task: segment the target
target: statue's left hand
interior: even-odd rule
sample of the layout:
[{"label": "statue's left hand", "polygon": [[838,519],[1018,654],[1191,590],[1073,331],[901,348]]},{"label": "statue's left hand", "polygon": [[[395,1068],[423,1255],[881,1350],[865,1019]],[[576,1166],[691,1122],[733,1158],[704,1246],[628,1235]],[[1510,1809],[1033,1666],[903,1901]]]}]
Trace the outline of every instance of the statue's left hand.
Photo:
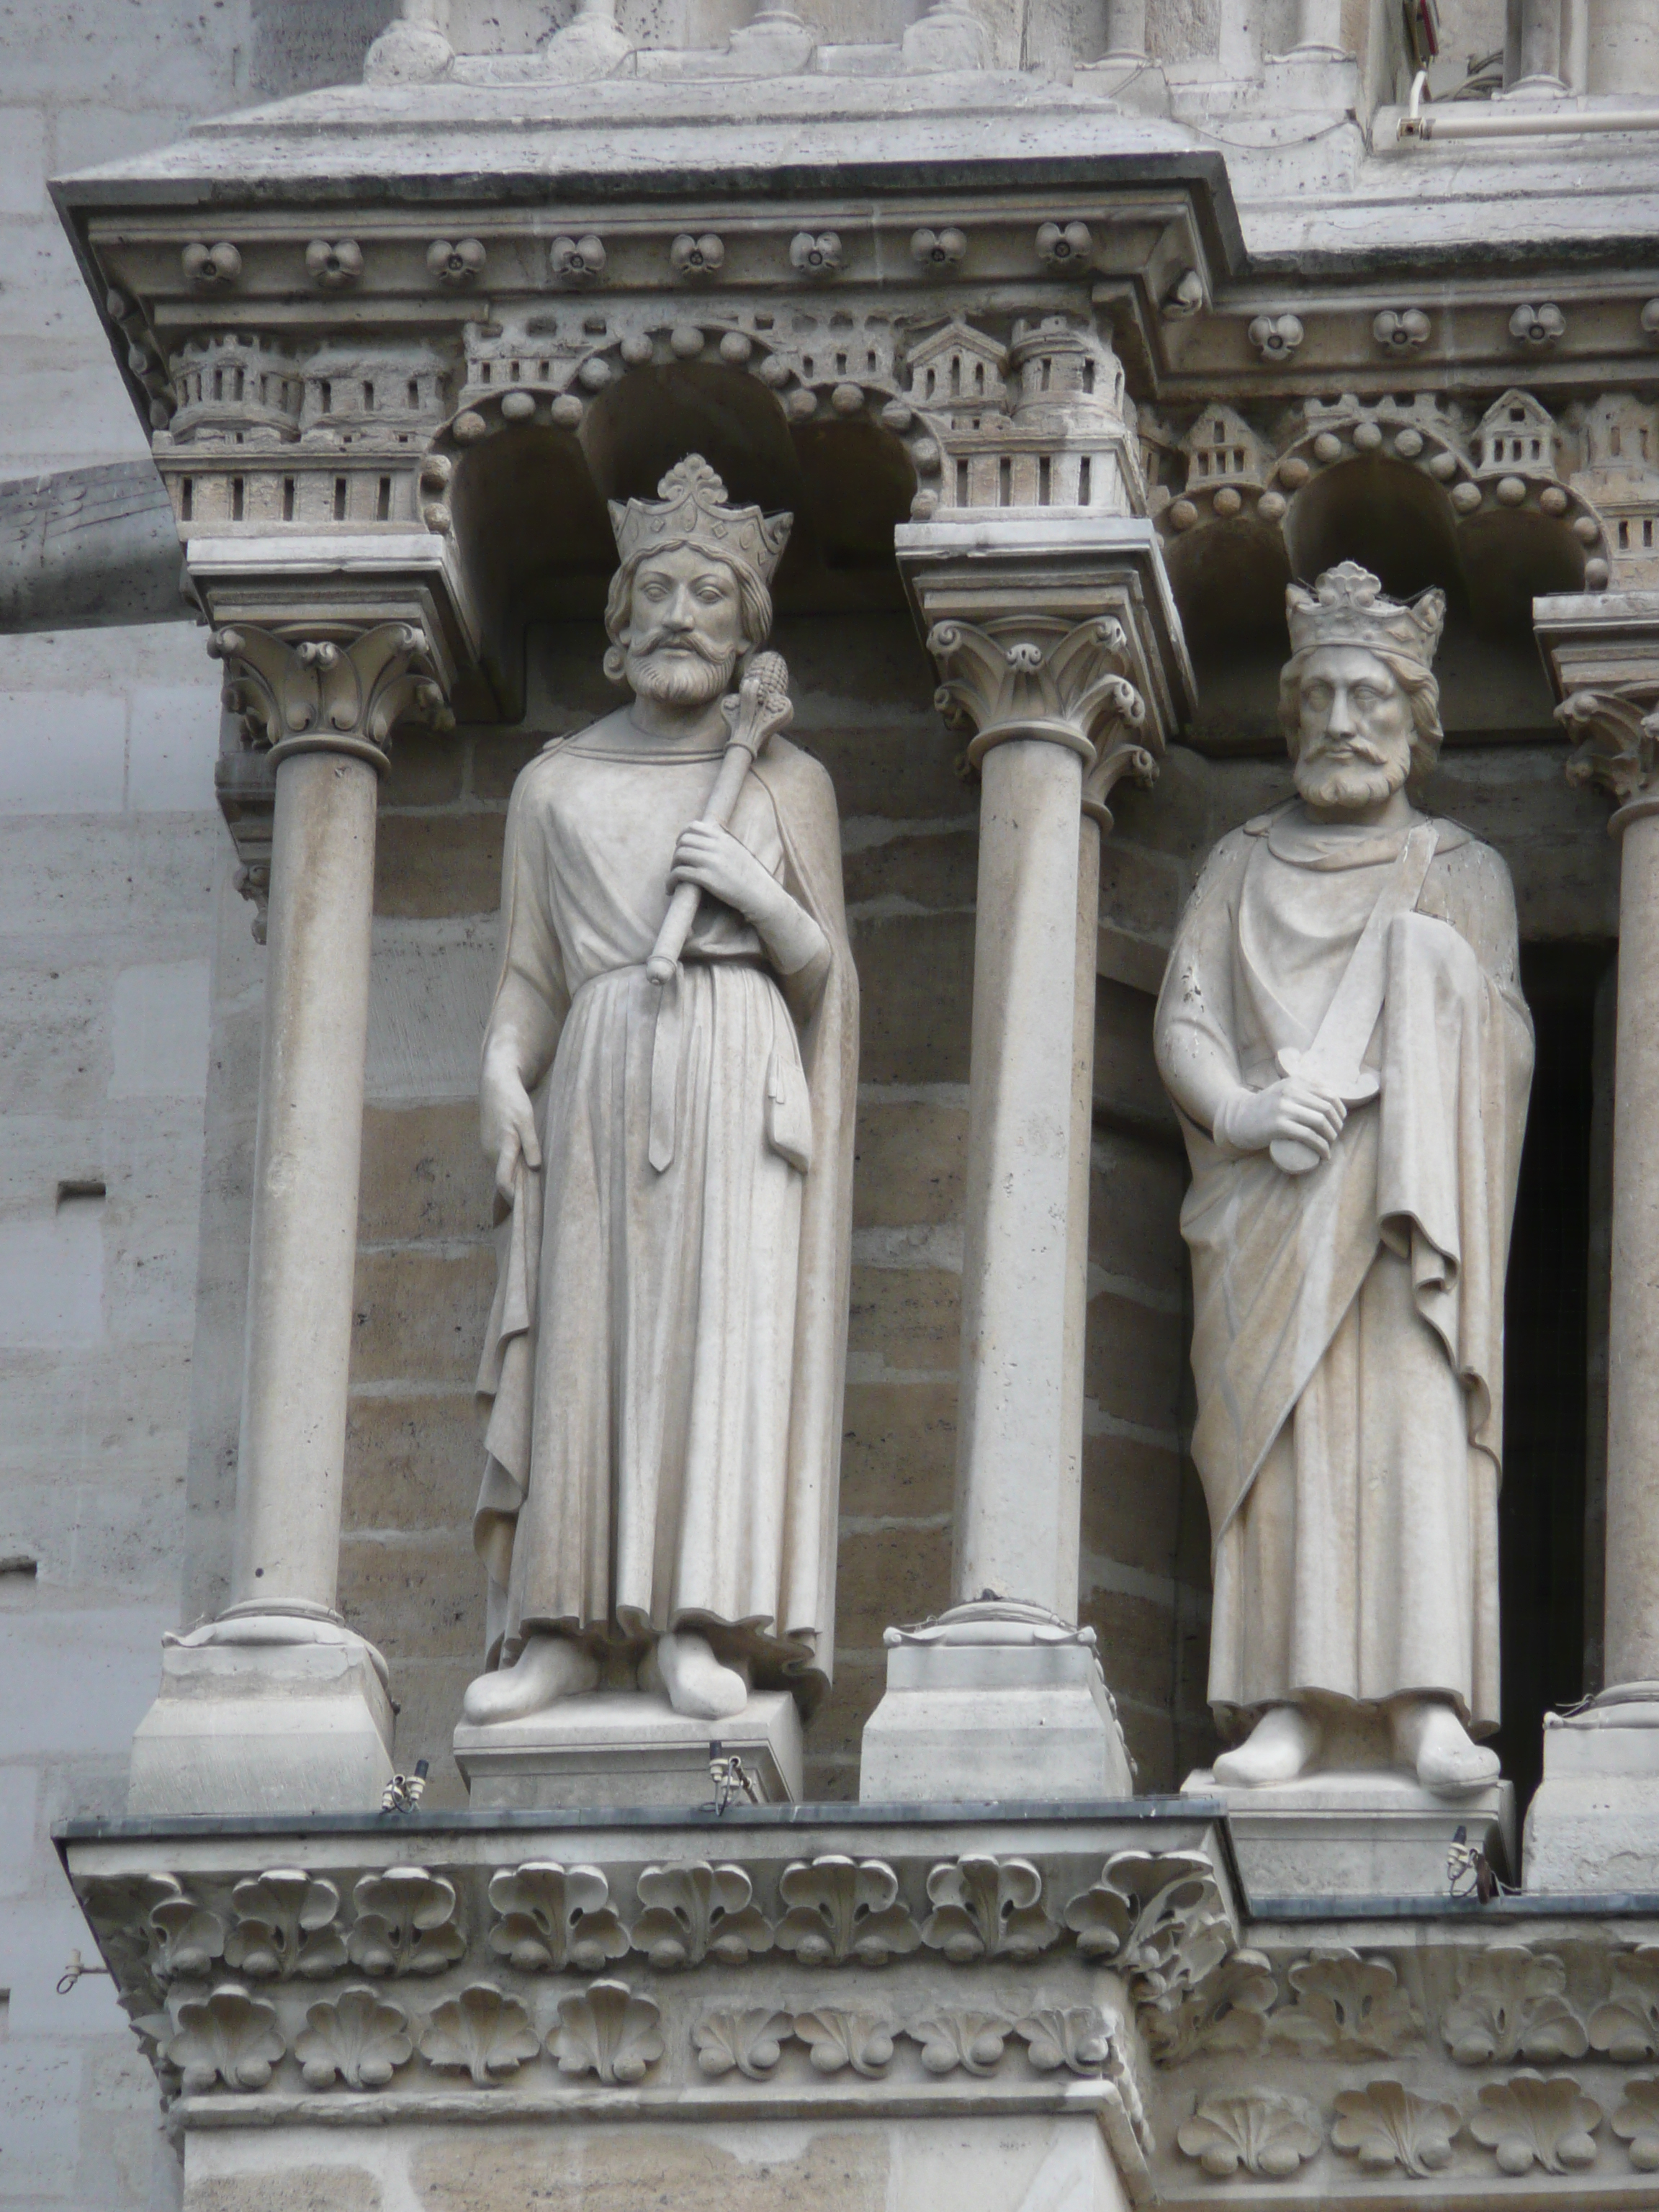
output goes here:
[{"label": "statue's left hand", "polygon": [[690,824],[680,836],[668,879],[670,889],[688,881],[724,902],[763,931],[775,913],[783,895],[779,884],[750,849],[726,829],[703,820]]}]

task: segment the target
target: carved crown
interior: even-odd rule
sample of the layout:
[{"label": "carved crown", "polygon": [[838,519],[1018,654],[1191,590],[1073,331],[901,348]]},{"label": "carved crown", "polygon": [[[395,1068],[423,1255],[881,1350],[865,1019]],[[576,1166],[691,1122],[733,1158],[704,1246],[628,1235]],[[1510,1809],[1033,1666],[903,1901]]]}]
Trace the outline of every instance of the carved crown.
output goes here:
[{"label": "carved crown", "polygon": [[673,466],[659,482],[658,501],[610,501],[610,513],[619,555],[624,562],[637,553],[695,544],[729,561],[744,564],[768,586],[788,538],[793,515],[785,512],[767,517],[758,506],[731,507],[723,480],[702,456],[691,453]]},{"label": "carved crown", "polygon": [[1344,562],[1320,575],[1312,591],[1294,582],[1286,588],[1286,614],[1293,653],[1299,653],[1322,645],[1358,645],[1410,660],[1428,672],[1439,641],[1445,614],[1445,594],[1436,586],[1406,605],[1384,596],[1378,578],[1355,562]]}]

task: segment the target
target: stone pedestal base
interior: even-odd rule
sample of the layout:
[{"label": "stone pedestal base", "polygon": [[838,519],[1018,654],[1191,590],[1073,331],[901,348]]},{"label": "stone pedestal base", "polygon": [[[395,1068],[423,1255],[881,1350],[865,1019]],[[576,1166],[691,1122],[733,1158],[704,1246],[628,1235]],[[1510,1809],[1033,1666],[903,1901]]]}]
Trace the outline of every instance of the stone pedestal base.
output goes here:
[{"label": "stone pedestal base", "polygon": [[1133,1795],[1133,1769],[1090,1632],[1081,1632],[1033,1609],[994,1605],[961,1607],[921,1630],[889,1630],[887,1690],[863,1732],[860,1797],[864,1802],[903,1804],[1113,1800]]},{"label": "stone pedestal base", "polygon": [[1246,1790],[1227,1789],[1206,1769],[1188,1775],[1182,1793],[1224,1802],[1238,1863],[1254,1910],[1261,1911],[1265,1899],[1294,1897],[1337,1899],[1443,1898],[1450,1891],[1447,1856],[1459,1826],[1506,1879],[1516,1867],[1514,1785],[1503,1780],[1453,1800],[1425,1791],[1409,1776],[1382,1768],[1322,1771],[1289,1784]]},{"label": "stone pedestal base", "polygon": [[379,1657],[365,1642],[342,1634],[339,1641],[296,1643],[206,1643],[165,1646],[159,1695],[134,1735],[129,1785],[128,1812],[137,1814],[270,1814],[376,1811],[392,1769],[393,1717]]},{"label": "stone pedestal base", "polygon": [[717,1721],[687,1718],[674,1712],[663,1698],[641,1692],[602,1692],[566,1698],[533,1717],[480,1727],[461,1723],[454,1735],[454,1753],[474,1808],[534,1809],[661,1807],[690,1808],[712,1803],[711,1744],[739,1756],[763,1803],[798,1802],[802,1795],[802,1745],[799,1717],[793,1697],[786,1692],[757,1692],[739,1715]]},{"label": "stone pedestal base", "polygon": [[1613,1694],[1578,1714],[1545,1716],[1543,1780],[1529,1807],[1526,1825],[1524,1887],[1530,1892],[1589,1893],[1659,1892],[1659,1697],[1632,1698]]}]

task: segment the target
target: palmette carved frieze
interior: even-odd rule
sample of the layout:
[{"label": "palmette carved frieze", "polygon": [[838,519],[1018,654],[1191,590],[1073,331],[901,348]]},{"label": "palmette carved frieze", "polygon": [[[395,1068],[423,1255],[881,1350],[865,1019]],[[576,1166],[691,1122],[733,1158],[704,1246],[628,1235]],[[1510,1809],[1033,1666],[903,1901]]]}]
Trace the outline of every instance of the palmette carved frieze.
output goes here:
[{"label": "palmette carved frieze", "polygon": [[1470,1955],[1460,1966],[1457,1997],[1442,2019],[1442,2036],[1455,2063],[1466,2067],[1516,2060],[1547,2062],[1582,2057],[1588,2047],[1588,2033],[1567,1999],[1565,1970],[1560,1958],[1505,1942]]},{"label": "palmette carved frieze", "polygon": [[313,1979],[325,1978],[343,1970],[347,1961],[346,1943],[334,1923],[339,1907],[338,1893],[331,1883],[314,1879],[301,1869],[278,1869],[237,1885],[231,1899],[237,1918],[224,1943],[226,1966],[256,1978],[285,1978],[296,1974]]},{"label": "palmette carved frieze", "polygon": [[306,2028],[295,2038],[293,2049],[308,2088],[329,2089],[337,2079],[348,2089],[371,2090],[385,2087],[413,2055],[407,2010],[366,1984],[344,1988],[337,2000],[318,2003],[307,2008]]},{"label": "palmette carved frieze", "polygon": [[1470,2135],[1491,2152],[1499,2170],[1517,2178],[1537,2167],[1550,2174],[1581,2171],[1595,2164],[1598,2150],[1594,2137],[1602,2118],[1600,2105],[1583,2093],[1577,2080],[1568,2075],[1546,2076],[1525,2069],[1504,2081],[1487,2084],[1480,2091],[1477,2108],[1468,2123]]},{"label": "palmette carved frieze", "polygon": [[1200,1850],[1125,1849],[1101,1856],[965,1848],[955,1854],[755,1856],[735,1829],[719,1851],[602,1861],[581,1850],[489,1863],[278,1865],[219,1874],[101,1875],[83,1888],[124,2006],[182,2124],[457,2114],[489,2106],[539,2115],[690,2109],[726,2116],[827,2101],[920,2113],[989,2093],[1008,2111],[1085,2099],[1137,2185],[1194,2204],[1229,2183],[1260,2197],[1435,2188],[1448,2202],[1502,2185],[1525,2195],[1589,2170],[1612,2185],[1659,2169],[1659,2072],[1651,2063],[1659,1942],[1577,1924],[1570,1941],[1517,1942],[1512,1927],[1467,1919],[1341,1945],[1296,1941],[1288,1927],[1243,1944],[1215,1863]]},{"label": "palmette carved frieze", "polygon": [[1379,2173],[1395,2167],[1406,2174],[1419,2178],[1440,2172],[1451,2162],[1454,2140],[1463,2124],[1458,2105],[1411,2090],[1398,2081],[1382,2076],[1360,2088],[1339,2092],[1334,2101],[1336,2118],[1330,2134],[1333,2145],[1368,2172]]},{"label": "palmette carved frieze", "polygon": [[434,2007],[420,2045],[422,2056],[434,2069],[465,2070],[475,2086],[486,2088],[517,2072],[542,2046],[524,2005],[491,1984],[473,1984]]},{"label": "palmette carved frieze", "polygon": [[1273,2040],[1290,2048],[1344,2058],[1389,2056],[1422,2046],[1422,2017],[1400,1984],[1395,1966],[1385,1958],[1362,1957],[1350,1949],[1320,1950],[1287,1972],[1292,1998],[1273,2014]]},{"label": "palmette carved frieze", "polygon": [[1324,2136],[1316,2112],[1306,2098],[1291,2093],[1264,2087],[1237,2093],[1217,2094],[1200,2100],[1191,2117],[1178,2128],[1176,2140],[1183,2154],[1199,2162],[1207,2174],[1218,2179],[1230,2179],[1243,2167],[1250,2174],[1277,2179],[1288,2178],[1319,2151]]},{"label": "palmette carved frieze", "polygon": [[1587,2024],[1589,2047],[1620,2063],[1634,2063],[1659,2057],[1659,1945],[1647,1944],[1619,1955],[1613,1960],[1608,1998],[1591,2014]]}]

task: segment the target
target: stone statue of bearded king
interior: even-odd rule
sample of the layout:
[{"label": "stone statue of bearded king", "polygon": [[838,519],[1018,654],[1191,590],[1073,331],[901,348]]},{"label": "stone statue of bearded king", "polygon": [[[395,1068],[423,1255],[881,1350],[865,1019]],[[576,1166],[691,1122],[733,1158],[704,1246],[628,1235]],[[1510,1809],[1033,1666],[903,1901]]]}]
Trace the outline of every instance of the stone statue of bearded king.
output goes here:
[{"label": "stone statue of bearded king", "polygon": [[1214,1587],[1209,1696],[1223,1730],[1245,1739],[1215,1763],[1217,1780],[1237,1789],[1289,1782],[1319,1765],[1395,1765],[1443,1795],[1495,1780],[1497,1757],[1477,1742],[1498,1719],[1497,1500],[1500,1470],[1504,1281],[1534,1052],[1530,1017],[1519,989],[1514,893],[1504,860],[1453,823],[1424,816],[1411,802],[1443,738],[1431,663],[1445,609],[1437,590],[1399,605],[1364,568],[1347,562],[1287,595],[1292,656],[1282,674],[1281,708],[1297,797],[1224,836],[1210,855],[1179,926],[1155,1018],[1158,1063],[1182,1118],[1193,1175],[1182,1221],[1194,1275],[1195,1458],[1212,1515]]},{"label": "stone statue of bearded king", "polygon": [[[632,689],[631,704],[542,750],[517,779],[506,833],[500,976],[484,1037],[481,1091],[483,1143],[496,1170],[500,1273],[478,1384],[490,1407],[474,1541],[488,1571],[487,1667],[465,1699],[470,1723],[512,1719],[599,1686],[661,1692],[678,1713],[715,1720],[742,1710],[752,1682],[811,1695],[830,1672],[856,1072],[857,988],[845,924],[836,801],[823,768],[779,737],[753,762],[727,829],[704,818],[729,726],[721,702],[771,626],[769,585],[791,520],[731,505],[714,471],[690,455],[663,478],[658,500],[611,507],[622,562],[609,593],[607,671]],[[665,984],[646,973],[675,885],[702,892],[679,965]]]}]

